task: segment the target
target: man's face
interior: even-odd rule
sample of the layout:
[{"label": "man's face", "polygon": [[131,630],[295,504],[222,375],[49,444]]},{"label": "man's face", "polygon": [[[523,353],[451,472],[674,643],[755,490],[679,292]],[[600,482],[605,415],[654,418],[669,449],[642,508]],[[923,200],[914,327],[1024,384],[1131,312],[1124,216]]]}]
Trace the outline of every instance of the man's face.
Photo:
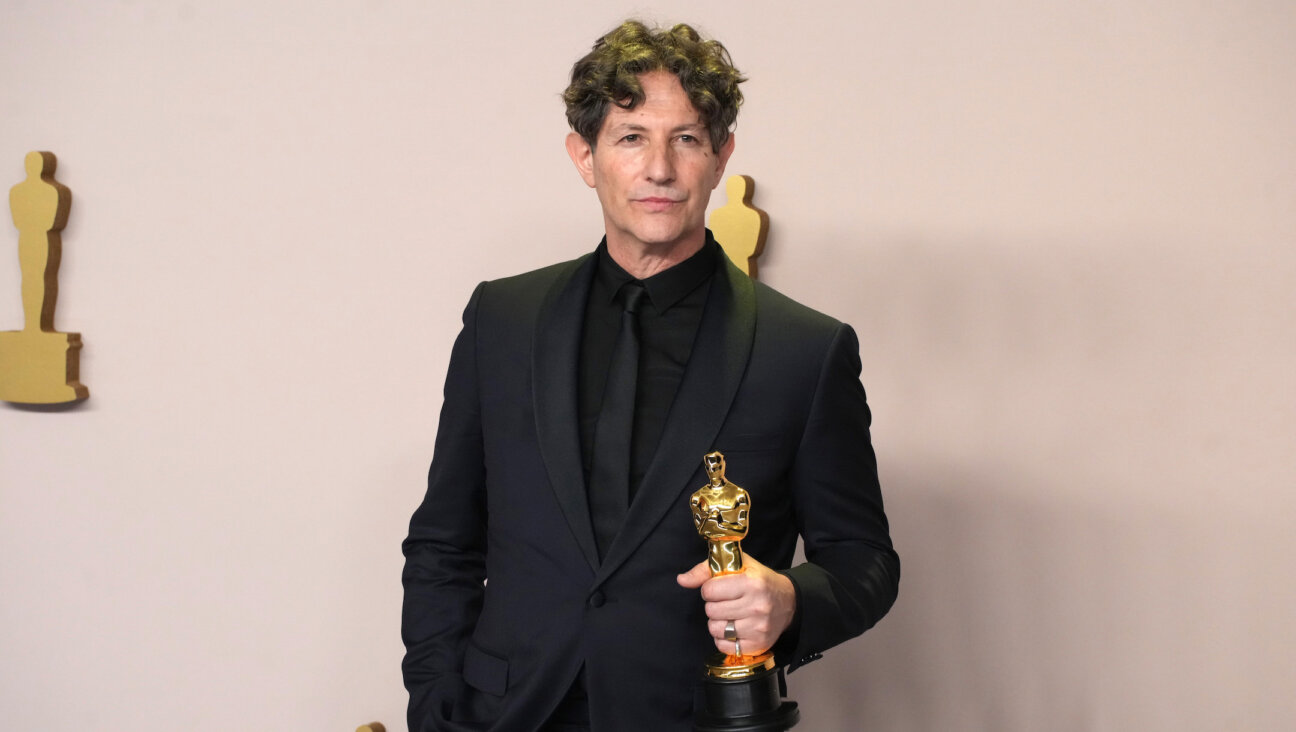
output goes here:
[{"label": "man's face", "polygon": [[646,98],[630,110],[611,105],[593,148],[575,132],[567,140],[567,149],[586,184],[596,189],[603,211],[610,250],[667,256],[682,246],[686,255],[702,243],[704,237],[705,213],[710,194],[722,178],[725,166],[734,146],[732,135],[718,153],[713,151],[706,127],[675,76],[662,70],[639,76]]}]

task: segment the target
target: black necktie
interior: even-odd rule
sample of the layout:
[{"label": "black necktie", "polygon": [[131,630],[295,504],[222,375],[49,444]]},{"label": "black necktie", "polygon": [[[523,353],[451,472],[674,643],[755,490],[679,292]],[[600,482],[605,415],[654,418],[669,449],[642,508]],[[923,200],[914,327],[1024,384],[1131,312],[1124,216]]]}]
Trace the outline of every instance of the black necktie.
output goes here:
[{"label": "black necktie", "polygon": [[600,412],[595,432],[590,480],[590,500],[591,512],[600,558],[605,557],[608,548],[624,523],[629,501],[629,479],[632,438],[639,359],[639,338],[637,312],[646,291],[640,283],[630,282],[621,289],[618,296],[623,306],[622,320],[610,363]]}]

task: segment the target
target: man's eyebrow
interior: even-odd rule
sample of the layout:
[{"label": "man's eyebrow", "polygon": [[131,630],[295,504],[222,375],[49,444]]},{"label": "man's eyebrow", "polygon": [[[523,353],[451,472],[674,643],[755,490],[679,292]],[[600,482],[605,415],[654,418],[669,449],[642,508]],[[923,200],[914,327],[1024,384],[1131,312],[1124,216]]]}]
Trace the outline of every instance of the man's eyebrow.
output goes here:
[{"label": "man's eyebrow", "polygon": [[[648,127],[639,123],[630,121],[612,123],[608,128],[609,132],[621,133],[628,132],[648,132]],[[705,130],[705,126],[701,121],[682,124],[671,129],[671,134],[677,134],[683,132],[697,132]]]}]

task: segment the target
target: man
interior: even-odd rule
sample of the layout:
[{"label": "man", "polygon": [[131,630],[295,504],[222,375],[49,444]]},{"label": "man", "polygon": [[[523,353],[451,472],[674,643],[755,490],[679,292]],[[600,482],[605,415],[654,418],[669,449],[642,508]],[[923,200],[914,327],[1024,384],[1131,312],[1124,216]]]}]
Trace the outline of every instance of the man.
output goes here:
[{"label": "man", "polygon": [[[732,152],[741,78],[720,43],[703,40],[687,25],[657,31],[629,21],[603,37],[575,66],[564,98],[573,130],[565,144],[582,179],[598,193],[606,236],[593,255],[477,287],[452,353],[427,493],[405,540],[404,670],[411,730],[689,730],[702,663],[710,649],[756,653],[772,648],[780,662],[798,665],[872,626],[894,602],[899,573],[878,486],[856,338],[849,327],[752,282],[729,262],[704,226],[706,204]],[[687,500],[705,482],[701,458],[714,449],[726,455],[730,479],[750,493],[752,509],[744,574],[711,578]],[[808,562],[791,568],[797,536],[803,537]]]}]

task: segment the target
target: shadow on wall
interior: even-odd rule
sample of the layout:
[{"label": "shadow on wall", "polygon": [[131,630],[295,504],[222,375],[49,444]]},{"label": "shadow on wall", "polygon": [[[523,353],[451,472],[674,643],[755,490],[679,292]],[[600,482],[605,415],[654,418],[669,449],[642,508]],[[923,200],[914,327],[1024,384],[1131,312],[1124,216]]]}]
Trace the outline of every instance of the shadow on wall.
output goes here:
[{"label": "shadow on wall", "polygon": [[[1216,516],[1193,517],[1108,506],[1084,506],[1052,499],[1049,482],[1004,471],[993,477],[957,467],[933,465],[903,469],[887,483],[888,512],[903,568],[899,601],[877,628],[789,676],[790,695],[801,704],[807,729],[1055,731],[1119,729],[1280,729],[1296,707],[1280,686],[1296,672],[1296,662],[1272,644],[1289,633],[1287,615],[1296,597],[1290,582],[1279,588],[1269,581],[1282,557],[1291,557],[1293,541],[1276,527],[1248,526]],[[1024,500],[1003,489],[1015,480],[1039,486],[1036,499]]]}]

